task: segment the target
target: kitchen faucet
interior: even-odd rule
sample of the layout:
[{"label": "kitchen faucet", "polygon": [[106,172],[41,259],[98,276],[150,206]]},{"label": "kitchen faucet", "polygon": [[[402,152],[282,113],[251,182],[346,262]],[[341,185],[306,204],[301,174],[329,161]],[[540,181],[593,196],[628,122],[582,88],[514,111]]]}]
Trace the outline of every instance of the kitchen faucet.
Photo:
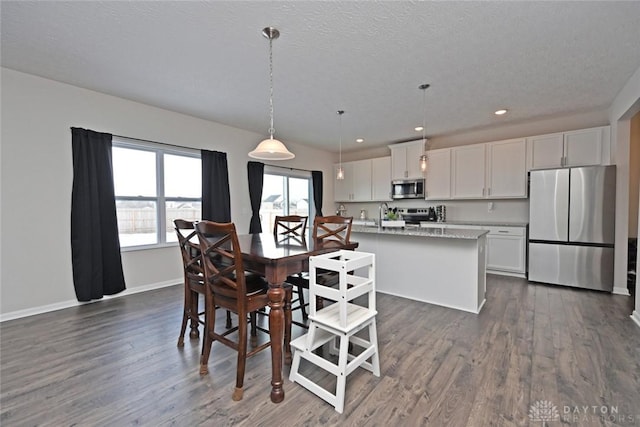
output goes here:
[{"label": "kitchen faucet", "polygon": [[379,220],[378,225],[380,226],[382,225],[383,213],[384,213],[385,217],[388,212],[389,208],[388,204],[386,202],[382,202],[379,206]]}]

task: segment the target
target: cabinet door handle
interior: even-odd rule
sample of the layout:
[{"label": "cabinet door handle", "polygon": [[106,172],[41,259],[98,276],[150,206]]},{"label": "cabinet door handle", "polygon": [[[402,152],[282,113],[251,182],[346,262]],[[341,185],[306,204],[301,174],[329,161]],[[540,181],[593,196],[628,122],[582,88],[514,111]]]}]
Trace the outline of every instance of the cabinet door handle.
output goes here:
[{"label": "cabinet door handle", "polygon": [[482,195],[484,198],[485,194],[485,188],[483,188],[482,191]]},{"label": "cabinet door handle", "polygon": [[487,195],[490,196],[491,194],[491,188],[489,187],[487,191]]}]

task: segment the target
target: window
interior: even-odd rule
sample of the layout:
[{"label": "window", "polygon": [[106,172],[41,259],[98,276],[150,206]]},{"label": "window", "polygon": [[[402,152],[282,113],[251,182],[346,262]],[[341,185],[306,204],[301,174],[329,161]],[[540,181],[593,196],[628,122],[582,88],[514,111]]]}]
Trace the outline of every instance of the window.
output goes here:
[{"label": "window", "polygon": [[199,151],[143,142],[132,141],[114,138],[112,151],[115,194],[120,244],[121,248],[127,248],[154,245],[162,245],[177,240],[173,226],[173,219],[199,220],[201,216],[201,161]]},{"label": "window", "polygon": [[275,216],[280,215],[294,215],[307,216],[311,217],[310,213],[313,212],[312,185],[311,173],[307,171],[289,170],[282,170],[265,165],[262,198],[260,212],[261,223],[263,232],[268,232],[272,230],[275,222]]}]

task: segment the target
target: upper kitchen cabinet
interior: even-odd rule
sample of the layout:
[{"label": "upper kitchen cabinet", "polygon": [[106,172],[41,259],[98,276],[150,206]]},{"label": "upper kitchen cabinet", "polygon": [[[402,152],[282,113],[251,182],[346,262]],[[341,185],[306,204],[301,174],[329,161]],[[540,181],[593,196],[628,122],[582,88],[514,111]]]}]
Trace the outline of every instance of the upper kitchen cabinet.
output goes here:
[{"label": "upper kitchen cabinet", "polygon": [[371,180],[371,185],[372,201],[391,201],[391,157],[383,157],[381,158],[375,158],[371,160],[371,169],[372,173]]},{"label": "upper kitchen cabinet", "polygon": [[486,143],[487,164],[486,189],[485,193],[488,198],[525,198],[527,194],[526,146],[526,139],[515,139],[509,140]]},{"label": "upper kitchen cabinet", "polygon": [[425,196],[426,200],[442,200],[451,198],[451,148],[444,148],[446,149],[430,150],[427,152],[428,160],[425,183],[426,189]]},{"label": "upper kitchen cabinet", "polygon": [[391,176],[392,180],[423,178],[423,174],[420,168],[419,162],[420,156],[424,155],[424,144],[422,139],[417,141],[412,141],[394,144],[388,146],[391,151],[391,160],[392,164],[391,169]]},{"label": "upper kitchen cabinet", "polygon": [[353,163],[349,162],[343,162],[342,166],[344,173],[344,179],[340,180],[336,179],[338,169],[340,165],[335,163],[333,176],[334,182],[334,201],[339,202],[345,202],[352,201],[353,191],[353,182],[354,178],[353,169]]},{"label": "upper kitchen cabinet", "polygon": [[545,135],[527,138],[528,166],[530,170],[539,169],[609,164],[610,136],[610,126],[599,127]]},{"label": "upper kitchen cabinet", "polygon": [[452,148],[452,197],[458,199],[472,198],[485,198],[485,176],[486,172],[485,165],[485,144],[476,144]]},{"label": "upper kitchen cabinet", "polygon": [[334,164],[334,202],[355,202],[386,201],[390,200],[391,164],[391,157],[362,160],[343,163],[344,180],[336,180],[338,164]]}]

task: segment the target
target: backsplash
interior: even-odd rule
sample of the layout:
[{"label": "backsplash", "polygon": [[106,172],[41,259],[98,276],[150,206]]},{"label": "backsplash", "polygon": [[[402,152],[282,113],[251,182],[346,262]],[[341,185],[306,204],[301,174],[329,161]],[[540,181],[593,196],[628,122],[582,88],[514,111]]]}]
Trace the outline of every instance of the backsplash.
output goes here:
[{"label": "backsplash", "polygon": [[[414,200],[403,200],[387,202],[388,206],[402,208],[417,208],[434,207],[442,204],[446,206],[446,221],[485,221],[494,222],[498,221],[515,222],[528,222],[529,199],[499,200],[461,200],[439,201],[427,201],[416,199]],[[343,215],[358,218],[362,209],[366,210],[367,218],[378,218],[379,203],[366,202],[358,203],[342,203],[347,210]],[[336,203],[335,207],[336,211],[340,204]]]}]

